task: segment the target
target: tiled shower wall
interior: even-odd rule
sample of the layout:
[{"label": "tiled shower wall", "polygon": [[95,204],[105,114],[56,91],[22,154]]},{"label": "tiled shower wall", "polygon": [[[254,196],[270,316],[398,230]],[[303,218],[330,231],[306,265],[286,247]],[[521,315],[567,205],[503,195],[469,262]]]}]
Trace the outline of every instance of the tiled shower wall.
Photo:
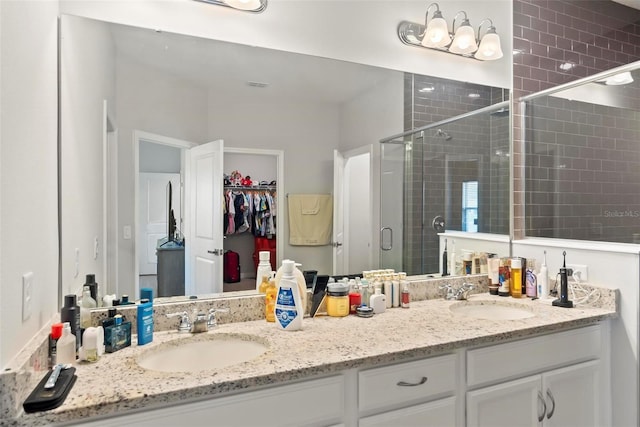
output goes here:
[{"label": "tiled shower wall", "polygon": [[[437,234],[431,225],[434,217],[441,216],[445,219],[447,228],[460,230],[462,219],[462,182],[477,177],[479,182],[479,196],[478,231],[508,234],[508,184],[509,120],[506,114],[492,116],[485,114],[466,118],[441,127],[451,138],[436,135],[437,129],[426,130],[423,137],[414,136],[408,167],[404,198],[405,202],[403,248],[405,269],[410,274],[439,271],[439,242]],[[506,93],[500,89],[430,77],[405,74],[405,130],[413,129],[446,119],[502,101]],[[428,86],[435,88],[432,92],[419,91]],[[470,93],[479,94],[476,98],[468,97]]]},{"label": "tiled shower wall", "polygon": [[[514,55],[514,99],[567,82],[639,60],[640,56],[640,11],[608,0],[514,0],[514,48],[521,53]],[[537,169],[536,164],[530,163],[528,178],[524,174],[524,152],[535,152],[554,151],[551,146],[529,147],[528,144],[548,144],[548,140],[522,142],[519,106],[516,102],[514,114],[514,205],[515,237],[520,238],[527,234],[539,235],[553,219],[542,220],[551,212],[548,204],[531,199],[526,214],[535,217],[525,225],[525,188],[540,188],[543,180],[550,180],[548,168]],[[602,223],[593,219],[591,209],[582,210],[579,203],[569,202],[562,208],[563,212],[572,211],[572,220],[592,224]],[[638,148],[625,147],[615,139],[604,139],[601,148],[616,152],[610,156],[636,156]],[[572,238],[591,239],[599,232],[599,227],[594,225],[571,231]],[[594,193],[582,191],[586,186],[576,184],[568,200],[591,200]],[[586,136],[572,131],[577,127],[570,120],[560,131],[575,139]],[[583,104],[573,103],[563,113],[578,116],[585,113]],[[614,174],[620,165],[615,162],[604,162],[599,172]],[[605,134],[609,126],[602,122],[594,122],[594,133]],[[560,201],[564,196],[555,194],[559,184],[554,184],[550,197]],[[573,173],[562,171],[562,176],[580,174],[580,169],[572,169]],[[564,72],[560,66],[567,63],[573,66]],[[555,153],[565,149],[558,143],[555,148]],[[599,115],[600,111],[593,110],[586,113]],[[557,158],[556,165],[567,164]],[[560,212],[558,208],[552,212],[554,216]],[[531,162],[540,161],[532,156]],[[632,198],[640,197],[636,191]]]}]

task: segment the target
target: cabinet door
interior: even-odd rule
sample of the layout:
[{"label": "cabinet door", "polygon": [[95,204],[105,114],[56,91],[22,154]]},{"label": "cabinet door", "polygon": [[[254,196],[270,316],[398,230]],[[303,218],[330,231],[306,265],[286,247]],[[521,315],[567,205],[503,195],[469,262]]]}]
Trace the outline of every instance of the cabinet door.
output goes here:
[{"label": "cabinet door", "polygon": [[544,415],[543,404],[539,397],[540,391],[540,376],[537,375],[484,388],[473,391],[467,392],[467,426],[506,427],[531,426],[537,426],[540,418]]},{"label": "cabinet door", "polygon": [[456,397],[451,397],[424,404],[417,405],[369,417],[359,419],[359,427],[386,426],[401,426],[405,427],[416,426],[451,426],[460,425],[456,421]]},{"label": "cabinet door", "polygon": [[573,426],[580,427],[599,426],[604,424],[600,410],[602,393],[600,389],[601,382],[600,377],[600,361],[592,361],[552,371],[542,375],[542,388],[546,401],[547,410],[544,423],[545,427],[569,427]]}]

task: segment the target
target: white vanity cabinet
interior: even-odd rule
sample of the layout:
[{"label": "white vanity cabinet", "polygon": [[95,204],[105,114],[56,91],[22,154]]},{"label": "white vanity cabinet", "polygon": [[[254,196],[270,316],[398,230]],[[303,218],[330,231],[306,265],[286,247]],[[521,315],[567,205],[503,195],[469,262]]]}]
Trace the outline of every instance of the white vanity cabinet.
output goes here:
[{"label": "white vanity cabinet", "polygon": [[609,393],[604,376],[602,358],[602,328],[597,325],[590,327],[467,351],[467,385],[466,402],[467,426],[556,426],[561,427],[578,426],[582,427],[608,425],[606,400]]},{"label": "white vanity cabinet", "polygon": [[377,426],[430,426],[452,426],[459,425],[457,413],[457,400],[456,391],[461,381],[458,371],[458,354],[449,354],[421,360],[365,370],[358,372],[358,407],[360,427]]},{"label": "white vanity cabinet", "polygon": [[292,426],[316,426],[339,425],[342,421],[345,410],[344,379],[342,375],[312,380],[234,395],[151,410],[94,421],[90,423],[82,422],[82,426],[109,426],[120,427],[128,425],[139,427],[216,425],[217,426]]}]

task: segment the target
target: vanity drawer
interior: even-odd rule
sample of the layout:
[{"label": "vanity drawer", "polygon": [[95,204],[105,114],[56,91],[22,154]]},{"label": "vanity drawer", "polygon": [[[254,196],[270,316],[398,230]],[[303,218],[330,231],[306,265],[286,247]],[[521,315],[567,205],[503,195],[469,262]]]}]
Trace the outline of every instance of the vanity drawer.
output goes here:
[{"label": "vanity drawer", "polygon": [[602,333],[600,324],[588,327],[496,345],[475,349],[467,351],[467,387],[474,387],[516,378],[575,363],[600,358]]},{"label": "vanity drawer", "polygon": [[451,354],[443,356],[379,368],[370,369],[359,372],[359,408],[361,413],[370,413],[375,410],[406,404],[418,403],[454,394],[458,376],[456,368],[457,354]]}]

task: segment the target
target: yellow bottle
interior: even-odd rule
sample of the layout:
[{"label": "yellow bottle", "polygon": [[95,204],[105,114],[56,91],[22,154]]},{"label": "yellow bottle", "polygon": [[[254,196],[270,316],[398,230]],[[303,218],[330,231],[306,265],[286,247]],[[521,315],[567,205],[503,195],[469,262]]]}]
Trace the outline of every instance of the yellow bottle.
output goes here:
[{"label": "yellow bottle", "polygon": [[269,276],[263,275],[262,278],[262,280],[259,287],[259,293],[264,294],[265,294],[267,289],[269,285]]},{"label": "yellow bottle", "polygon": [[265,317],[268,322],[275,322],[275,304],[277,292],[277,289],[275,285],[275,280],[271,278],[268,282],[267,287],[265,291]]},{"label": "yellow bottle", "polygon": [[511,261],[511,296],[514,298],[522,298],[522,260],[519,258],[513,258]]}]

